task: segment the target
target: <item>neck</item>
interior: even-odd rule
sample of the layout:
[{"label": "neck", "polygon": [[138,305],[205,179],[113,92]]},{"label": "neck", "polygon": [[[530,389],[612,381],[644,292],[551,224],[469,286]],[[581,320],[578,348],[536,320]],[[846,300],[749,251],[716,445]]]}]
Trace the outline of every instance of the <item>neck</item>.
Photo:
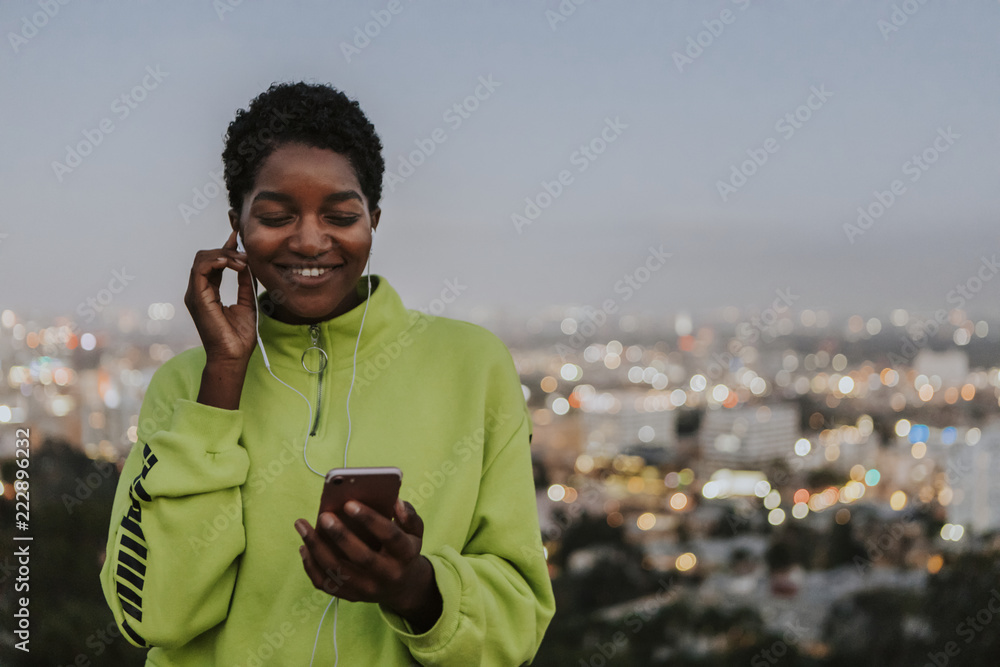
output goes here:
[{"label": "neck", "polygon": [[271,298],[269,292],[262,295],[260,299],[262,307],[276,320],[287,324],[300,325],[306,325],[317,324],[340,316],[354,309],[364,302],[367,292],[367,283],[365,279],[359,284],[365,284],[366,291],[364,295],[356,289],[350,291],[331,313],[317,317],[304,317],[290,313],[276,305]]}]

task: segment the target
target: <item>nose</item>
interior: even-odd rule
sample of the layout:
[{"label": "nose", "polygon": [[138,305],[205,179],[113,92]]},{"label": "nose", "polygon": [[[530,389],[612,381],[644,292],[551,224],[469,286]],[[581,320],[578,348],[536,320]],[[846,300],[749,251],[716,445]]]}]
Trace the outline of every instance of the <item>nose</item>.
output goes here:
[{"label": "nose", "polygon": [[329,251],[335,244],[329,232],[329,224],[325,230],[323,222],[318,215],[304,215],[298,221],[289,242],[289,249],[305,257],[317,257]]}]

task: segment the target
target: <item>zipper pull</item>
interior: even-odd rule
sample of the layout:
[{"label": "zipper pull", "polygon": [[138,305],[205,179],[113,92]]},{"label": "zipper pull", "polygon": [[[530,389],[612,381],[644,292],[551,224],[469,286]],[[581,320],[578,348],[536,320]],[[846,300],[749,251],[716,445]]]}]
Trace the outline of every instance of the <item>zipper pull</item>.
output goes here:
[{"label": "zipper pull", "polygon": [[[326,351],[319,346],[320,327],[315,323],[310,325],[310,330],[311,346],[302,352],[301,362],[305,370],[311,373],[322,373],[328,362],[328,357]],[[316,350],[319,354],[319,359],[318,368],[314,369],[309,367],[306,362],[306,357],[311,350]]]}]

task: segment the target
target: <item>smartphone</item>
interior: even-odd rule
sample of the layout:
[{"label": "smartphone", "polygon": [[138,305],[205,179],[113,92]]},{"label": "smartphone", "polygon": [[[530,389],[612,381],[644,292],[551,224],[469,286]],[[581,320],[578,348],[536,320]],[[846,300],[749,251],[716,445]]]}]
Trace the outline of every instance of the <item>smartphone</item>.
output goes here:
[{"label": "smartphone", "polygon": [[401,485],[402,473],[400,469],[395,467],[363,467],[359,468],[334,468],[327,473],[321,498],[319,512],[334,512],[361,539],[373,549],[379,549],[380,541],[368,532],[363,525],[357,522],[344,511],[344,505],[350,500],[357,500],[392,520],[395,514],[395,505]]}]

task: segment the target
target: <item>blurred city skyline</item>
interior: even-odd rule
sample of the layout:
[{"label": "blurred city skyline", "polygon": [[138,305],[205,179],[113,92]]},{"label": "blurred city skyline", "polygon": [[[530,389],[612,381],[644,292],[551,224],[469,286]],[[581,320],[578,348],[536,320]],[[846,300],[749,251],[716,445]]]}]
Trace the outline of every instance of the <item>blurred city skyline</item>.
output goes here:
[{"label": "blurred city skyline", "polygon": [[[0,279],[10,286],[2,304],[26,316],[80,315],[80,306],[110,287],[116,272],[132,277],[109,306],[145,309],[152,303],[171,302],[179,311],[195,251],[222,244],[228,234],[225,194],[216,184],[224,132],[234,113],[275,80],[328,81],[358,100],[382,136],[386,164],[382,226],[373,272],[387,276],[410,308],[427,307],[451,279],[468,288],[444,315],[466,316],[474,307],[531,315],[553,306],[592,305],[615,298],[622,312],[699,313],[728,306],[766,308],[781,289],[799,296],[794,309],[828,310],[837,318],[964,307],[974,318],[995,315],[994,188],[1000,94],[990,67],[997,60],[1000,5],[949,2],[797,3],[638,3],[625,8],[594,3],[470,3],[446,7],[399,0],[334,8],[319,3],[53,4],[49,16],[37,2],[10,2],[0,9],[7,44],[0,51],[9,129],[0,168],[9,192],[0,233]],[[652,246],[671,255],[628,299],[615,286],[643,266]],[[228,275],[223,299],[232,302],[235,281]]]},{"label": "blurred city skyline", "polygon": [[[232,115],[274,81],[328,81],[359,101],[382,137],[386,166],[379,237],[372,272],[387,278],[409,308],[475,322],[499,334],[511,352],[532,421],[531,451],[540,527],[558,608],[534,664],[867,667],[952,663],[980,667],[1000,662],[1000,635],[989,630],[1000,567],[1000,322],[995,187],[1000,87],[995,86],[1000,3],[719,1],[615,4],[568,0],[435,4],[390,0],[332,6],[317,2],[104,3],[33,0],[0,5],[0,84],[9,93],[0,174],[8,188],[0,229],[0,377],[0,513],[12,517],[31,483],[30,532],[45,549],[32,559],[32,650],[16,664],[142,664],[145,655],[122,638],[98,585],[109,515],[125,457],[157,424],[140,417],[151,378],[168,360],[200,340],[182,301],[194,255],[229,236],[220,154]],[[401,345],[362,349],[357,376],[371,380],[403,353]],[[29,522],[0,521],[0,540],[9,545]],[[15,636],[0,632],[0,660],[14,664]],[[0,612],[12,617],[21,600],[0,594]],[[225,276],[221,299],[234,302],[235,275]],[[425,477],[412,467],[403,488],[410,494]],[[13,557],[1,557],[0,582],[14,575]],[[272,468],[256,454],[250,476]],[[306,615],[304,637],[323,620]]]}]

